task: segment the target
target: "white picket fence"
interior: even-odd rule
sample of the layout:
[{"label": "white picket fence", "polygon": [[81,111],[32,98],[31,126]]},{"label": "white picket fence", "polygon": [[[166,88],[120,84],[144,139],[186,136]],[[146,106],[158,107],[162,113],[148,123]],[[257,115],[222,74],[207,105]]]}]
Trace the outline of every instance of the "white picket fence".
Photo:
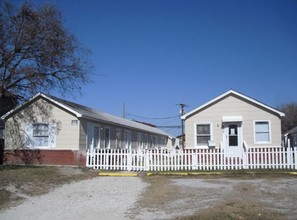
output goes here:
[{"label": "white picket fence", "polygon": [[224,154],[224,150],[218,149],[206,149],[184,150],[134,150],[110,149],[98,149],[91,152],[87,152],[86,162],[86,166],[96,169],[108,170],[139,171],[168,171],[215,170],[253,169],[297,169],[297,148],[268,147],[266,148],[249,148],[243,153],[241,157],[226,157]]}]

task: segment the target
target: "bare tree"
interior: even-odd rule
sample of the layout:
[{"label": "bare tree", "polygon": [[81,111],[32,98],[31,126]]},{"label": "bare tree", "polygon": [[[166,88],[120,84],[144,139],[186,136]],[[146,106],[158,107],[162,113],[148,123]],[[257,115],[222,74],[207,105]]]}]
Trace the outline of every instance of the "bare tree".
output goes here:
[{"label": "bare tree", "polygon": [[63,27],[61,13],[52,5],[47,4],[40,7],[33,7],[29,2],[24,2],[19,8],[6,1],[0,0],[0,108],[7,107],[7,98],[11,98],[12,105],[16,105],[16,101],[24,101],[34,94],[41,91],[49,93],[54,90],[58,90],[62,93],[71,93],[79,91],[82,85],[89,81],[89,74],[90,66],[86,60],[88,53],[78,42],[73,34],[68,33],[65,27]]},{"label": "bare tree", "polygon": [[285,117],[282,118],[282,133],[284,133],[297,126],[297,103],[292,102],[294,103],[289,103],[280,105],[278,108],[281,112],[285,113]]}]

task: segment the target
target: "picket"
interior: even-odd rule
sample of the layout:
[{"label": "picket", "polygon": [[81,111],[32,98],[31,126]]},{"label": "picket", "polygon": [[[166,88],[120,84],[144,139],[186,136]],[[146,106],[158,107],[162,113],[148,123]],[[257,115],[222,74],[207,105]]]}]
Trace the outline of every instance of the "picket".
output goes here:
[{"label": "picket", "polygon": [[259,148],[251,147],[246,149],[242,157],[227,157],[222,149],[204,149],[182,150],[135,150],[113,149],[96,149],[93,151],[88,151],[86,158],[86,166],[94,169],[113,170],[144,171],[169,171],[192,170],[227,170],[250,169],[297,169],[297,148],[287,148],[275,147]]}]

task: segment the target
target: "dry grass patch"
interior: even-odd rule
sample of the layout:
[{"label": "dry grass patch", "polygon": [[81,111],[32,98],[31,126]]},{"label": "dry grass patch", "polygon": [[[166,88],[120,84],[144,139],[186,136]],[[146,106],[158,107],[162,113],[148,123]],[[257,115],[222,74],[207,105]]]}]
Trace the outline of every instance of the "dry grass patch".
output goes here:
[{"label": "dry grass patch", "polygon": [[259,204],[244,202],[235,201],[233,202],[229,202],[225,204],[212,208],[200,211],[190,216],[176,218],[176,220],[280,220],[286,218],[279,213],[277,213],[268,210]]},{"label": "dry grass patch", "polygon": [[91,178],[97,176],[97,172],[85,168],[63,167],[50,167],[28,166],[0,166],[0,209],[6,208],[17,204],[27,197],[39,195],[47,193],[52,189],[63,184],[85,179]]}]

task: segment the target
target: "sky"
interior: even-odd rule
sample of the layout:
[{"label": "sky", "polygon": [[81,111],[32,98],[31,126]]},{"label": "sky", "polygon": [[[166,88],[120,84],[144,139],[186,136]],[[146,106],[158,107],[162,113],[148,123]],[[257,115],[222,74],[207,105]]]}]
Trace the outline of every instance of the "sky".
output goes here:
[{"label": "sky", "polygon": [[[32,0],[33,4],[39,5],[46,3],[54,4],[61,11],[65,26],[71,33],[75,34],[79,42],[85,47],[91,50],[89,58],[94,67],[92,71],[92,83],[85,85],[82,89],[82,95],[62,97],[93,108],[119,116],[123,116],[123,105],[125,104],[126,118],[147,122],[160,126],[177,126],[181,124],[179,116],[179,103],[187,104],[186,113],[232,89],[272,107],[277,107],[284,103],[297,102],[297,0]],[[172,135],[181,135],[181,129],[171,128],[162,128]],[[22,0],[12,0],[18,4]],[[61,98],[63,94],[55,94]]]}]

